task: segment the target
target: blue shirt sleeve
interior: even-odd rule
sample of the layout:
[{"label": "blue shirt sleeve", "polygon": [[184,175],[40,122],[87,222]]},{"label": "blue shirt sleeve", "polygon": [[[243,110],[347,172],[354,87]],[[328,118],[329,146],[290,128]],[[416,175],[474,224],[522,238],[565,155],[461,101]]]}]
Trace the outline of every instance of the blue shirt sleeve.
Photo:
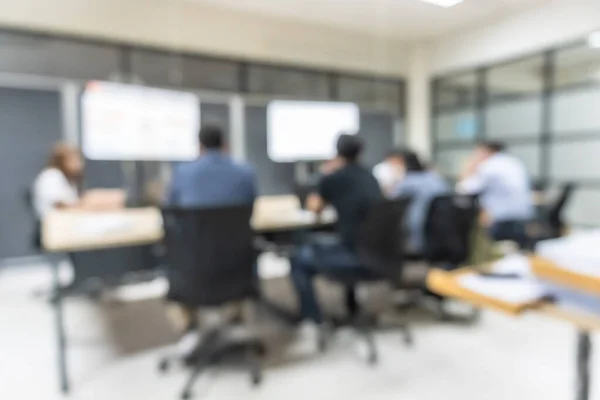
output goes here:
[{"label": "blue shirt sleeve", "polygon": [[180,191],[181,181],[180,174],[181,176],[180,167],[175,167],[173,174],[166,198],[166,204],[169,206],[179,206],[181,201],[180,196]]},{"label": "blue shirt sleeve", "polygon": [[257,184],[257,180],[256,173],[254,169],[250,167],[249,170],[248,184],[249,186],[249,199],[250,199],[253,204],[258,195]]},{"label": "blue shirt sleeve", "polygon": [[392,191],[391,196],[393,198],[398,198],[404,196],[408,196],[412,195],[413,191],[413,186],[408,178],[406,178],[399,182],[396,186]]}]

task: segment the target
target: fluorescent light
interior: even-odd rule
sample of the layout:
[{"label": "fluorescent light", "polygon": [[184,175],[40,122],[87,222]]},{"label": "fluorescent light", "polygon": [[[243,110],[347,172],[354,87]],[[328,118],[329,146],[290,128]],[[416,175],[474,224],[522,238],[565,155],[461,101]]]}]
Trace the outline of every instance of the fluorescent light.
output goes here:
[{"label": "fluorescent light", "polygon": [[421,1],[432,4],[442,7],[448,8],[456,5],[464,1],[465,0],[421,0]]},{"label": "fluorescent light", "polygon": [[588,40],[588,45],[593,48],[600,48],[600,30],[589,35]]}]

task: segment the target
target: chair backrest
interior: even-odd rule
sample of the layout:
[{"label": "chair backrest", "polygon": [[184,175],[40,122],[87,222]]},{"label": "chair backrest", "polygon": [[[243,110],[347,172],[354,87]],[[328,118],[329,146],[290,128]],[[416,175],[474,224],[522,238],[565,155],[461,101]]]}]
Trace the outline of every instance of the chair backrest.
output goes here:
[{"label": "chair backrest", "polygon": [[168,265],[169,299],[191,306],[215,306],[231,301],[241,300],[255,295],[257,291],[257,282],[254,270],[256,255],[254,248],[254,233],[250,224],[252,206],[200,209],[162,209],[165,232],[166,258]]},{"label": "chair backrest", "polygon": [[564,185],[561,193],[554,203],[554,204],[549,207],[548,212],[548,222],[552,237],[559,237],[564,227],[564,223],[562,218],[562,214],[565,207],[572,195],[575,189],[575,183],[568,183]]},{"label": "chair backrest", "polygon": [[393,281],[399,281],[402,277],[402,271],[405,255],[405,244],[406,234],[404,220],[411,199],[406,198],[400,198],[395,200],[385,200],[372,206],[361,226],[357,242],[357,254],[362,265],[366,268]]},{"label": "chair backrest", "polygon": [[480,210],[477,195],[468,195],[453,194],[435,197],[432,201],[429,208],[424,229],[424,240],[425,244],[424,255],[429,262],[447,262],[455,264],[459,264],[467,260],[471,250],[472,234],[477,222]]},{"label": "chair backrest", "polygon": [[41,222],[35,209],[33,195],[33,188],[27,187],[23,193],[23,201],[27,210],[30,213],[33,223],[31,241],[32,245],[35,250],[39,250],[42,248],[41,239]]}]

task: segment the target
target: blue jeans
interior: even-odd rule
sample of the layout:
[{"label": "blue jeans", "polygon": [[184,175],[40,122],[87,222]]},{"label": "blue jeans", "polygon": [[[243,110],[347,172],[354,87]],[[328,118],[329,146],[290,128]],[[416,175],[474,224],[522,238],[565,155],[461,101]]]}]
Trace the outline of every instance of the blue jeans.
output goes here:
[{"label": "blue jeans", "polygon": [[322,313],[315,294],[313,283],[314,277],[319,274],[334,277],[338,276],[350,279],[354,278],[359,279],[364,276],[366,278],[371,275],[369,271],[362,267],[356,255],[340,243],[321,243],[317,242],[302,245],[296,255],[291,258],[291,275],[293,284],[298,296],[300,305],[300,311],[302,319],[308,319],[318,323],[322,322]]}]

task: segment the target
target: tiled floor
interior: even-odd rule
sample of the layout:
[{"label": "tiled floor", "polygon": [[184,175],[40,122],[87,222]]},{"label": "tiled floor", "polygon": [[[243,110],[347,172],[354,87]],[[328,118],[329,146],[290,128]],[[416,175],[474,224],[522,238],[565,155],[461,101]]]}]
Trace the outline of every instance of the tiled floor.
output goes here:
[{"label": "tiled floor", "polygon": [[[198,383],[194,394],[197,399],[251,399],[272,400],[295,399],[370,399],[436,400],[443,399],[477,400],[532,399],[557,400],[574,399],[574,357],[575,333],[572,327],[546,318],[533,316],[515,319],[487,312],[478,325],[470,327],[434,324],[426,322],[414,323],[416,347],[408,349],[395,331],[379,332],[377,339],[381,355],[381,364],[371,369],[357,356],[349,335],[341,335],[327,354],[298,360],[283,358],[266,370],[266,378],[261,389],[251,389],[247,374],[234,371],[215,371]],[[152,400],[177,399],[186,374],[179,368],[161,377],[156,368],[158,357],[165,352],[174,336],[164,315],[163,304],[159,298],[132,301],[122,306],[106,304],[100,306],[88,300],[69,300],[66,305],[69,346],[69,365],[73,387],[72,400]],[[53,314],[48,304],[33,296],[33,292],[47,284],[48,274],[45,268],[29,268],[0,271],[0,400],[58,400]],[[593,375],[597,384],[591,399],[600,399],[600,360],[596,357]]]}]

